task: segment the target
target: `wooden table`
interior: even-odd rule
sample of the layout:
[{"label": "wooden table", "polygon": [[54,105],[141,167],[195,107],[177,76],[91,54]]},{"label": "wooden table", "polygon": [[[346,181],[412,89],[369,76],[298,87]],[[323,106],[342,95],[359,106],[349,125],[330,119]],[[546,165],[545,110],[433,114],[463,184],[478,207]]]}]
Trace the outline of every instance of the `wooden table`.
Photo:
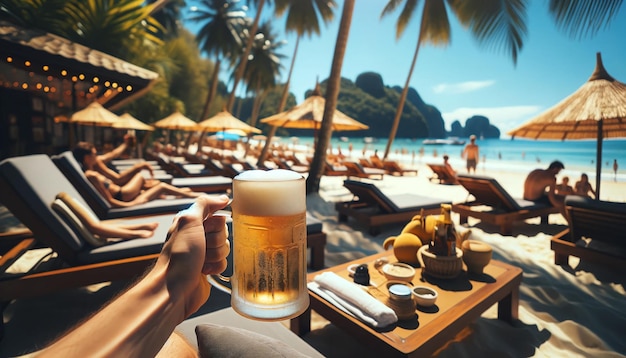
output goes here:
[{"label": "wooden table", "polygon": [[[432,278],[421,272],[421,268],[416,268],[417,272],[412,284],[433,287],[439,294],[435,307],[416,307],[417,319],[410,321],[401,321],[389,327],[375,329],[339,309],[315,293],[309,290],[311,302],[309,309],[302,315],[291,320],[291,330],[301,336],[310,331],[311,309],[351,334],[360,341],[370,345],[386,355],[424,357],[429,356],[442,346],[494,304],[498,304],[498,319],[510,322],[518,319],[519,288],[522,278],[522,269],[492,259],[482,275],[470,274],[464,270],[457,278],[449,280]],[[374,260],[387,257],[390,262],[397,262],[391,250],[320,271],[309,274],[307,278],[309,282],[317,275],[325,271],[331,271],[351,281],[346,268],[352,264],[368,264],[371,280],[377,285],[385,282],[386,278],[373,267]]]}]

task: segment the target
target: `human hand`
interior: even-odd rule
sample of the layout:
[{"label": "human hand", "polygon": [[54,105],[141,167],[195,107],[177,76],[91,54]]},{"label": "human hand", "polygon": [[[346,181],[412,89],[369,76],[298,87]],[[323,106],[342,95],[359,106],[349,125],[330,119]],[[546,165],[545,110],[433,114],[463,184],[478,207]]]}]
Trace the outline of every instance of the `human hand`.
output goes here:
[{"label": "human hand", "polygon": [[150,178],[154,178],[154,174],[152,166],[151,167],[150,163],[145,162],[140,164],[140,169],[143,169],[148,171],[150,175]]},{"label": "human hand", "polygon": [[156,270],[165,269],[166,282],[168,290],[176,300],[180,299],[184,300],[184,313],[185,317],[196,311],[208,298],[211,286],[206,279],[206,275],[223,273],[227,266],[226,259],[230,251],[230,244],[227,239],[228,235],[224,216],[213,216],[214,212],[225,207],[229,199],[225,195],[214,197],[203,195],[197,199],[192,206],[176,215],[168,233],[168,239],[155,266]]},{"label": "human hand", "polygon": [[130,133],[126,133],[123,138],[125,143],[129,146],[131,147],[135,145],[136,141],[136,137],[135,135]]}]

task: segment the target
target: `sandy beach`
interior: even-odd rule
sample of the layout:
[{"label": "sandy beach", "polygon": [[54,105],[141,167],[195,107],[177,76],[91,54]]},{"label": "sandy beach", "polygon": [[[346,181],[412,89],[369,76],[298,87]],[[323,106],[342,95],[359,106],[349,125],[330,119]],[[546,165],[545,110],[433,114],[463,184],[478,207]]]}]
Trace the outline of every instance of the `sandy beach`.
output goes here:
[{"label": "sandy beach", "polygon": [[[511,237],[498,234],[498,228],[470,219],[468,225],[472,231],[472,238],[486,242],[494,248],[494,258],[522,268],[524,273],[520,294],[519,321],[512,325],[496,320],[496,306],[491,308],[438,352],[440,357],[496,356],[501,357],[620,357],[626,355],[626,344],[622,332],[626,324],[624,278],[621,273],[570,258],[570,268],[554,265],[554,256],[549,247],[550,237],[566,228],[566,222],[560,214],[552,214],[548,225],[541,225],[538,218],[514,225]],[[88,315],[122,289],[125,283],[96,285],[33,299],[14,301],[5,309],[6,336],[0,343],[0,356],[14,356],[33,351],[70,325]],[[321,220],[328,238],[326,249],[326,267],[332,266],[383,251],[383,241],[388,237],[399,233],[403,225],[386,226],[379,235],[372,236],[356,222],[338,223],[334,202],[351,199],[351,194],[343,186],[344,177],[322,177],[320,194],[307,197],[307,210]],[[385,193],[414,193],[459,202],[464,201],[469,195],[461,185],[442,185],[429,181],[431,173],[426,165],[417,165],[418,175],[399,177],[387,176],[382,180],[372,181]],[[355,356],[366,357],[379,355],[314,313],[312,332],[303,338],[324,355],[331,357]],[[478,174],[493,176],[513,197],[521,197],[524,174],[488,171]],[[626,202],[626,183],[607,181],[602,183],[603,197],[610,197],[614,201]],[[219,299],[212,296],[206,306]],[[453,220],[458,223],[458,215],[453,215]]]}]

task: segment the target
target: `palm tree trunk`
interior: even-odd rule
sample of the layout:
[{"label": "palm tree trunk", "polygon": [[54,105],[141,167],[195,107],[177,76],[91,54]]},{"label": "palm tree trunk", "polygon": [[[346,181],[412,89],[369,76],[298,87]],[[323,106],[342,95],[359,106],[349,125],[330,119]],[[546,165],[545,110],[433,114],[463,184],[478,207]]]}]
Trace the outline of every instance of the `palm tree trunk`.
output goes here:
[{"label": "palm tree trunk", "polygon": [[253,101],[253,103],[249,124],[250,125],[254,127],[256,124],[260,110],[261,104],[266,95],[267,92],[261,90],[261,82],[260,78],[257,82],[256,91],[256,95]]},{"label": "palm tree trunk", "polygon": [[279,105],[278,109],[278,113],[283,111],[287,101],[289,93],[290,81],[295,63],[296,58],[299,46],[300,35],[298,35],[296,39],[295,47],[290,66],[287,79],[284,85],[282,96]]},{"label": "palm tree trunk", "polygon": [[396,135],[399,124],[403,111],[409,88],[410,82],[414,69],[418,55],[421,44],[421,34],[422,33],[418,34],[418,39],[408,75],[406,80],[405,85],[401,94],[392,126],[390,131],[388,140],[383,157],[383,160],[387,158]]},{"label": "palm tree trunk", "polygon": [[218,57],[215,64],[214,69],[211,80],[211,86],[209,89],[203,110],[201,118],[199,120],[201,121],[208,118],[208,116],[210,105],[215,96],[217,88],[218,81],[218,76],[221,65],[221,59]]},{"label": "palm tree trunk", "polygon": [[[287,79],[284,85],[282,96],[278,106],[277,113],[281,113],[283,111],[287,101],[289,93],[290,81],[292,74],[299,45],[300,35],[297,35],[296,41],[294,50]],[[277,126],[272,126],[267,136],[267,140],[260,154],[258,159],[257,166],[260,166],[264,162],[270,147],[271,141],[277,130]]]},{"label": "palm tree trunk", "polygon": [[306,193],[319,193],[319,188],[320,180],[324,170],[324,165],[326,158],[326,151],[328,147],[332,133],[332,121],[340,88],[341,74],[342,66],[350,29],[355,0],[345,0],[334,53],[330,76],[327,83],[326,98],[324,113],[318,139],[306,184]]},{"label": "palm tree trunk", "polygon": [[251,29],[250,29],[245,49],[238,67],[237,68],[235,74],[233,86],[229,99],[227,103],[227,110],[232,113],[235,97],[237,87],[239,83],[242,78],[248,61],[248,57],[251,51],[254,40],[256,34],[258,29],[258,25],[265,1],[266,0],[259,0],[257,11]]}]

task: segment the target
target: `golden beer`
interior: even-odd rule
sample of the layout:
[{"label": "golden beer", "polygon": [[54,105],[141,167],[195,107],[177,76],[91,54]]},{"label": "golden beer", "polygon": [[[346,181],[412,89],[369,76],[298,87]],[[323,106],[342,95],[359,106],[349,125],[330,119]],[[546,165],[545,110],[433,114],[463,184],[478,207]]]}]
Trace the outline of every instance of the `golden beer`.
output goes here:
[{"label": "golden beer", "polygon": [[309,299],[306,284],[306,206],[304,178],[295,172],[283,170],[271,171],[247,171],[236,177],[233,182],[233,248],[234,270],[232,280],[232,294],[231,305],[238,313],[251,318],[266,320],[282,320],[300,315],[308,307]]}]

